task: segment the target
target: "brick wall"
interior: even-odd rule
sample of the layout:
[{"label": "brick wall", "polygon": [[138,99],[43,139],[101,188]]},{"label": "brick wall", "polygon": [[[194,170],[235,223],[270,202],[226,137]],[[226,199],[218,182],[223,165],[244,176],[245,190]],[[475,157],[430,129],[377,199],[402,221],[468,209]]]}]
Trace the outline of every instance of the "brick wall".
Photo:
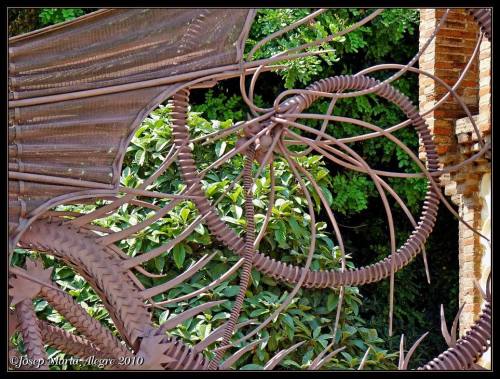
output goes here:
[{"label": "brick wall", "polygon": [[[466,64],[474,48],[478,29],[472,16],[468,16],[464,10],[452,10],[449,14],[446,22],[419,60],[419,68],[439,77],[451,86],[455,83]],[[437,109],[429,114],[426,118],[427,123],[433,132],[438,154],[442,157],[442,164],[448,164],[456,150],[456,140],[454,136],[454,124],[457,119],[465,117],[467,115],[453,97],[449,96],[447,100]],[[477,114],[479,95],[479,84],[477,79],[478,71],[478,63],[476,59],[457,92],[462,98],[465,104],[470,107],[473,114]],[[446,93],[447,89],[427,76],[419,75],[419,99],[421,112],[427,111]],[[420,14],[420,49],[432,34],[444,12],[442,9],[421,9]]]},{"label": "brick wall", "polygon": [[[462,9],[452,9],[446,22],[419,61],[419,68],[444,80],[448,85],[453,86],[467,63],[475,47],[479,29],[473,18]],[[428,114],[425,118],[433,134],[442,168],[461,162],[480,150],[480,146],[472,125],[465,112],[452,95],[436,110]],[[486,243],[460,222],[458,231],[459,245],[459,303],[466,304],[460,319],[460,336],[464,333],[479,316],[481,305],[480,293],[473,283],[476,278],[484,285],[490,266],[490,261],[484,258]],[[439,181],[445,192],[458,207],[460,216],[476,229],[485,231],[484,225],[489,222],[489,214],[484,212],[485,205],[491,213],[480,187],[483,178],[491,173],[490,157],[488,153],[480,159],[454,173],[442,175]],[[480,47],[480,52],[456,93],[468,106],[483,137],[489,142],[491,131],[491,45],[484,37]],[[419,100],[421,114],[430,109],[447,93],[445,88],[430,78],[419,74]],[[420,47],[424,44],[434,30],[444,12],[444,9],[422,9],[420,13]],[[421,146],[420,159],[426,159]],[[483,359],[482,364],[489,366]]]}]

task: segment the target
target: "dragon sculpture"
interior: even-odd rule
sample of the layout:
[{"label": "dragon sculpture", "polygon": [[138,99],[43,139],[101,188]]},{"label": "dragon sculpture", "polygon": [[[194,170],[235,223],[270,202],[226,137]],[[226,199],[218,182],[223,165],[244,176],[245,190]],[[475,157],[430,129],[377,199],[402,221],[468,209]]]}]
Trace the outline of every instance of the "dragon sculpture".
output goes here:
[{"label": "dragon sculpture", "polygon": [[[424,252],[424,244],[434,228],[439,202],[448,204],[435,179],[443,174],[430,131],[417,107],[390,84],[407,71],[428,76],[441,83],[439,78],[413,67],[446,21],[448,9],[418,54],[406,65],[379,65],[353,75],[325,78],[304,88],[282,92],[270,108],[259,108],[254,102],[255,85],[261,72],[280,68],[277,63],[323,52],[310,50],[365,25],[384,11],[375,10],[354,25],[335,34],[261,60],[253,60],[254,53],[266,43],[318,17],[325,9],[319,10],[258,42],[246,56],[244,46],[256,11],[251,9],[103,9],[64,23],[9,39],[9,257],[17,247],[53,256],[84,278],[99,296],[119,333],[119,337],[93,317],[51,278],[52,271],[39,260],[27,260],[25,267],[9,266],[9,336],[19,330],[32,368],[48,369],[46,344],[76,357],[128,358],[130,370],[213,370],[230,368],[242,355],[256,347],[262,340],[247,342],[287,307],[301,288],[340,288],[335,329],[338,323],[345,286],[359,286],[389,278],[391,286],[389,328],[392,333],[394,274]],[[344,245],[335,216],[314,178],[295,159],[313,152],[344,168],[364,173],[372,179],[383,203],[390,232],[391,255],[367,267],[346,268]],[[175,247],[203,223],[217,240],[241,258],[234,266],[211,284],[192,293],[157,304],[151,299],[181,284],[202,269],[214,256],[205,255],[180,275],[160,285],[147,288],[137,278],[136,273],[155,278],[143,265]],[[311,232],[309,251],[304,266],[290,265],[259,252],[259,244],[265,234],[274,201],[274,163],[277,159],[287,163],[308,204]],[[170,99],[172,123],[172,147],[161,166],[136,188],[119,185],[125,151],[142,120],[165,99]],[[167,303],[189,299],[209,291],[239,271],[239,289],[226,322],[193,347],[167,332],[179,324],[221,303],[213,300],[178,314],[156,327],[150,310]],[[240,77],[241,93],[253,117],[203,137],[192,138],[187,123],[190,90],[209,87],[224,79]],[[449,333],[442,313],[443,333],[450,348],[420,369],[471,370],[491,342],[491,279],[483,293],[485,304],[481,317],[461,339],[456,339],[457,318]],[[241,180],[244,188],[245,234],[239,235],[219,216],[215,202],[208,197],[201,181],[206,173],[219,167],[237,154],[244,156],[244,167],[238,178],[224,191],[225,195]],[[237,342],[231,340],[236,332],[252,325],[252,320],[238,322],[252,268],[276,280],[294,285],[291,291],[269,317]],[[175,238],[152,250],[130,257],[118,245],[167,215],[180,201],[193,201],[200,216]],[[337,99],[373,94],[397,105],[408,119],[388,130],[351,118],[331,115]],[[348,144],[376,137],[388,138],[402,148],[421,169],[420,173],[404,174],[372,169]],[[316,235],[314,209],[306,180],[321,199],[342,254],[342,266],[340,270],[314,271],[311,267]],[[420,218],[415,221],[405,204],[384,178],[393,176],[426,178],[428,186]],[[97,226],[94,221],[110,215],[126,204],[155,210],[153,216],[117,231]],[[199,172],[194,154],[198,143],[207,144],[237,135],[236,147]],[[260,231],[256,229],[252,190],[255,180],[267,168],[272,182],[268,208]],[[406,242],[397,248],[389,201],[396,201],[404,210],[415,229]],[[147,190],[175,161],[186,188],[175,194]],[[77,335],[37,318],[32,302],[40,297],[75,327]],[[391,132],[404,127],[414,127],[425,150],[425,164]],[[367,129],[369,133],[337,140],[325,131],[329,121],[349,122]],[[491,38],[491,9],[469,9],[482,30],[477,42]],[[56,210],[59,205],[93,203],[103,199],[107,203],[86,214]],[[343,348],[332,343],[312,362],[310,369],[319,369]],[[326,114],[304,113],[318,98],[332,99]],[[301,342],[274,355],[263,368],[273,370]],[[404,370],[423,335],[404,356],[402,336],[399,367]],[[367,75],[377,70],[398,70],[388,79],[381,82]],[[322,129],[312,128],[300,121],[307,119],[323,120]],[[447,173],[459,169],[470,160],[445,169]],[[452,87],[447,92],[466,108]],[[492,148],[479,138],[483,147],[477,157]],[[167,200],[164,207],[145,199]],[[291,145],[306,146],[301,152],[290,149]],[[107,369],[119,369],[115,363],[106,363]],[[366,365],[368,350],[358,369]],[[20,355],[12,346],[9,354]],[[213,351],[210,360],[203,352]],[[251,75],[250,88],[244,80]]]}]

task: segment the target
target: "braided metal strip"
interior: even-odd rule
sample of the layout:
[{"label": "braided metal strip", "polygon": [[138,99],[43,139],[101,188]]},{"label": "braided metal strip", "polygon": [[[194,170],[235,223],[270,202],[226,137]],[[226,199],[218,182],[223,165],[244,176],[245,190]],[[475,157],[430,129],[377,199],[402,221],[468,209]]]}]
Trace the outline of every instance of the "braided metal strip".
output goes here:
[{"label": "braided metal strip", "polygon": [[168,344],[169,348],[167,351],[167,355],[177,360],[177,364],[167,364],[165,368],[176,370],[199,370],[204,369],[208,365],[208,361],[203,357],[203,354],[195,352],[180,341],[172,337],[168,337],[167,339],[162,340],[162,344]]},{"label": "braided metal strip", "polygon": [[49,303],[49,304],[71,323],[80,333],[84,335],[104,353],[108,354],[114,358],[118,358],[122,356],[134,356],[116,337],[112,335],[111,331],[105,327],[97,320],[91,317],[82,306],[77,303],[70,295],[56,291],[48,287],[42,287],[41,294]]},{"label": "braided metal strip", "polygon": [[40,366],[36,367],[38,369],[48,370],[47,357],[36,315],[32,303],[32,299],[25,299],[16,305],[16,314],[19,321],[19,328],[22,336],[27,355],[31,359],[41,362]]},{"label": "braided metal strip", "polygon": [[470,13],[478,24],[481,30],[485,35],[490,42],[491,40],[491,23],[492,19],[491,14],[491,9],[483,8],[466,8],[467,12]]},{"label": "braided metal strip", "polygon": [[85,359],[93,356],[97,358],[110,358],[108,356],[97,348],[88,340],[82,337],[69,332],[61,328],[52,325],[42,320],[38,320],[42,338],[45,343],[73,356],[79,357]]},{"label": "braided metal strip", "polygon": [[[205,197],[198,179],[194,160],[190,149],[184,142],[189,139],[186,123],[189,92],[186,88],[177,92],[172,98],[171,103],[173,106],[171,114],[173,129],[174,144],[179,148],[178,159],[181,170],[181,174],[183,179],[189,188],[193,187],[192,195],[204,197],[193,199],[200,210],[201,214],[206,215],[207,224],[214,234],[218,237],[229,231],[238,239],[240,238],[230,229],[224,224],[220,220],[212,210],[211,205]],[[237,296],[223,335],[223,341],[222,345],[226,345],[231,336],[243,303],[245,291],[249,282],[252,265],[252,257],[254,254],[253,244],[255,239],[254,213],[251,196],[252,180],[250,169],[254,158],[255,152],[253,148],[249,148],[245,165],[244,186],[246,198],[245,205],[245,211],[247,222],[247,237],[246,241],[240,240],[243,244],[242,248],[245,261],[240,279],[240,291]],[[215,369],[218,362],[222,358],[224,351],[222,350],[217,352],[215,358],[208,364],[207,368]],[[230,247],[236,240],[232,237],[230,241],[223,239],[221,240]]]},{"label": "braided metal strip", "polygon": [[[46,251],[50,252],[59,258],[66,260],[84,277],[100,296],[107,308],[122,336],[131,340],[135,333],[137,342],[132,346],[136,351],[140,342],[137,338],[142,336],[144,331],[152,327],[150,316],[143,304],[137,289],[126,275],[122,274],[118,267],[119,260],[113,255],[108,253],[105,247],[99,245],[95,242],[96,236],[85,232],[80,233],[74,228],[60,222],[50,222],[45,219],[35,221],[23,235],[20,241],[21,245],[41,252]],[[203,356],[174,338],[166,337],[162,340],[162,344],[167,344],[166,352],[168,356],[176,359],[177,363],[167,365],[167,368],[187,369],[200,369],[209,362]]]},{"label": "braided metal strip", "polygon": [[199,370],[206,369],[210,361],[205,358],[202,353],[200,353],[187,346],[175,337],[171,336],[167,336],[159,329],[151,329],[146,333],[146,337],[150,334],[154,336],[160,336],[164,337],[160,341],[159,349],[161,349],[165,355],[172,359],[172,361],[165,364],[165,369],[176,370]]},{"label": "braided metal strip", "polygon": [[141,302],[137,287],[131,281],[127,276],[122,275],[119,266],[120,261],[106,252],[104,248],[96,243],[96,236],[88,233],[80,233],[74,228],[69,225],[40,220],[32,224],[20,240],[21,244],[33,247],[38,251],[49,251],[58,257],[64,258],[71,261],[76,270],[84,276],[103,299],[117,328],[124,339],[134,348],[139,347],[137,338],[142,335],[144,327],[150,325],[150,315]]},{"label": "braided metal strip", "polygon": [[455,346],[450,348],[419,369],[420,370],[465,370],[470,369],[472,365],[476,362],[489,347],[491,339],[491,302],[487,300],[480,317],[472,327],[467,331],[466,335],[458,340]]},{"label": "braided metal strip", "polygon": [[[391,272],[391,259],[389,257],[372,265],[356,269],[347,270],[343,272],[337,271],[308,271],[303,287],[311,288],[330,288],[342,286],[356,286],[381,280],[388,277]],[[181,150],[178,157],[182,177],[188,186],[194,186],[193,195],[203,196],[203,192],[197,176],[197,172],[194,159],[190,149],[182,146],[189,137],[187,128],[185,124],[188,99],[188,90],[182,90],[172,97],[173,108],[172,112],[174,144]],[[397,252],[394,256],[394,272],[405,266],[419,253],[435,224],[439,200],[439,195],[429,186],[423,205],[423,212],[417,227],[407,241]],[[432,137],[424,121],[408,98],[388,84],[384,84],[375,93],[399,106],[412,121],[424,145],[427,158],[428,170],[433,171],[438,169],[438,156],[432,141]],[[218,217],[217,212],[206,197],[193,199],[201,214],[205,215],[206,223],[213,235],[240,256],[244,255],[245,249],[245,241],[240,237]],[[301,276],[304,268],[285,264],[260,253],[256,252],[254,256],[254,267],[261,272],[274,278],[292,283],[296,283]],[[362,90],[379,83],[376,79],[360,76],[343,76],[324,79],[308,87],[308,89],[324,92],[331,92],[352,89]],[[302,110],[308,107],[318,97],[310,95],[306,96],[302,94],[294,98],[298,109]]]}]

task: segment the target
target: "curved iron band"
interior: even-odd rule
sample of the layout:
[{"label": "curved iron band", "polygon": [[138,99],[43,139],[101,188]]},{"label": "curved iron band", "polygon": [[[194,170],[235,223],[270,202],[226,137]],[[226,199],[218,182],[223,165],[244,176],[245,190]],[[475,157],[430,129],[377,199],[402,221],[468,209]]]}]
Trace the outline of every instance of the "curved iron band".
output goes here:
[{"label": "curved iron band", "polygon": [[[191,150],[186,145],[182,146],[189,137],[188,130],[186,126],[188,95],[187,90],[173,96],[172,101],[173,106],[172,113],[174,144],[180,151],[178,157],[182,177],[188,186],[194,186],[193,195],[204,197],[193,199],[196,205],[202,214],[207,215],[206,224],[217,239],[241,256],[245,254],[245,241],[240,237],[218,217],[216,210],[205,197],[198,178],[194,159]],[[329,271],[308,271],[304,285],[305,287],[323,288],[345,286],[354,286],[379,281],[389,276],[391,272],[391,260],[389,257],[372,265],[342,272],[333,270]],[[420,252],[435,224],[439,201],[438,195],[433,189],[429,188],[424,201],[422,216],[416,228],[409,239],[398,251],[395,255],[394,270],[398,270],[405,266]],[[408,98],[388,84],[377,89],[376,94],[398,105],[412,121],[425,147],[429,171],[438,170],[438,157],[429,131],[424,121]],[[303,268],[282,263],[257,252],[254,256],[254,267],[263,273],[279,280],[296,283],[303,272]],[[377,80],[362,76],[340,76],[322,80],[308,87],[312,91],[333,92],[348,89],[364,89],[379,84]],[[295,103],[299,112],[306,108],[316,100],[316,96],[302,94],[288,100],[291,104]]]},{"label": "curved iron band", "polygon": [[491,9],[487,8],[466,8],[467,12],[472,15],[482,31],[491,43]]},{"label": "curved iron band", "polygon": [[468,370],[490,346],[491,336],[491,301],[487,301],[483,309],[481,316],[466,334],[466,335],[457,341],[455,346],[451,347],[437,357],[418,369],[419,370]]},{"label": "curved iron band", "polygon": [[[199,209],[201,214],[206,216],[207,223],[211,229],[218,238],[222,233],[230,231],[239,239],[240,238],[218,218],[213,207],[206,198],[202,189],[190,146],[185,142],[189,141],[189,135],[187,127],[187,118],[189,95],[189,89],[183,89],[174,94],[171,100],[173,107],[171,113],[174,145],[178,150],[178,161],[181,168],[181,176],[189,188],[192,188],[192,196],[198,196],[195,202]],[[246,288],[250,279],[250,275],[253,263],[247,264],[248,260],[252,261],[253,247],[255,236],[253,221],[253,206],[248,206],[247,200],[245,206],[245,211],[250,217],[248,221],[251,232],[251,237],[244,241],[242,254],[246,261],[242,270],[240,284],[241,288]],[[240,291],[236,299],[226,327],[224,330],[222,345],[226,345],[230,338],[234,329],[238,315],[242,307],[245,293]],[[252,150],[245,164],[245,173],[244,184],[246,197],[251,190],[252,185],[250,171],[254,156],[254,151]],[[206,369],[216,369],[220,360],[224,353],[223,349],[216,354],[214,360],[203,363],[196,361],[196,364],[201,365]],[[233,239],[233,244],[238,242]],[[222,229],[218,228],[222,225]]]},{"label": "curved iron band", "polygon": [[[134,337],[134,333],[139,337],[147,336],[151,333],[164,336],[160,342],[165,355],[173,360],[165,365],[167,369],[198,370],[205,368],[210,362],[204,358],[202,353],[196,351],[175,338],[167,335],[159,329],[152,330],[150,319],[143,306],[135,301],[136,297],[130,294],[136,291],[130,284],[121,282],[119,287],[114,287],[113,291],[124,290],[123,295],[127,300],[128,309],[116,309],[108,301],[102,275],[98,275],[105,269],[99,269],[92,273],[82,272],[77,269],[85,266],[77,255],[85,251],[85,259],[95,262],[96,267],[108,268],[113,266],[113,258],[103,255],[101,248],[95,241],[96,235],[87,233],[65,226],[61,229],[62,220],[56,221],[37,220],[21,239],[21,246],[39,251],[51,252],[57,257],[73,268],[85,279],[104,302],[105,306],[119,331],[122,336],[135,351],[141,346],[138,339]],[[79,252],[72,257],[68,258],[61,253],[67,249],[75,252]],[[114,311],[122,312],[122,321],[128,316],[128,322],[122,325]],[[141,332],[133,332],[139,328]]]}]

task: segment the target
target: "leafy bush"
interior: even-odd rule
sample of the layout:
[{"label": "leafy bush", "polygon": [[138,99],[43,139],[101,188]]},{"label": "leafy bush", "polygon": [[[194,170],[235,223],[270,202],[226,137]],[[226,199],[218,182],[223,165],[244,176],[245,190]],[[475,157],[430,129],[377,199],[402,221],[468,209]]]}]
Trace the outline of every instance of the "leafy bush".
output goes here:
[{"label": "leafy bush", "polygon": [[[334,38],[331,42],[309,48],[308,51],[323,49],[334,50],[319,56],[313,56],[282,63],[287,67],[281,71],[281,75],[285,80],[285,88],[291,88],[301,85],[306,85],[315,80],[332,75],[349,74],[375,64],[385,62],[388,57],[393,61],[398,62],[405,61],[407,56],[415,53],[413,37],[417,28],[419,16],[417,10],[411,9],[386,9],[382,14],[363,26],[345,35]],[[374,10],[371,9],[332,9],[318,16],[314,21],[305,24],[277,39],[270,41],[257,51],[253,59],[265,58],[309,42],[326,37],[330,34],[337,33],[365,17]],[[311,13],[312,9],[303,8],[299,9],[281,9],[260,9],[251,30],[246,48],[246,53],[261,39],[302,18]]]},{"label": "leafy bush", "polygon": [[50,25],[62,22],[71,20],[84,14],[84,10],[80,8],[43,8],[39,15],[40,20],[43,25]]}]

